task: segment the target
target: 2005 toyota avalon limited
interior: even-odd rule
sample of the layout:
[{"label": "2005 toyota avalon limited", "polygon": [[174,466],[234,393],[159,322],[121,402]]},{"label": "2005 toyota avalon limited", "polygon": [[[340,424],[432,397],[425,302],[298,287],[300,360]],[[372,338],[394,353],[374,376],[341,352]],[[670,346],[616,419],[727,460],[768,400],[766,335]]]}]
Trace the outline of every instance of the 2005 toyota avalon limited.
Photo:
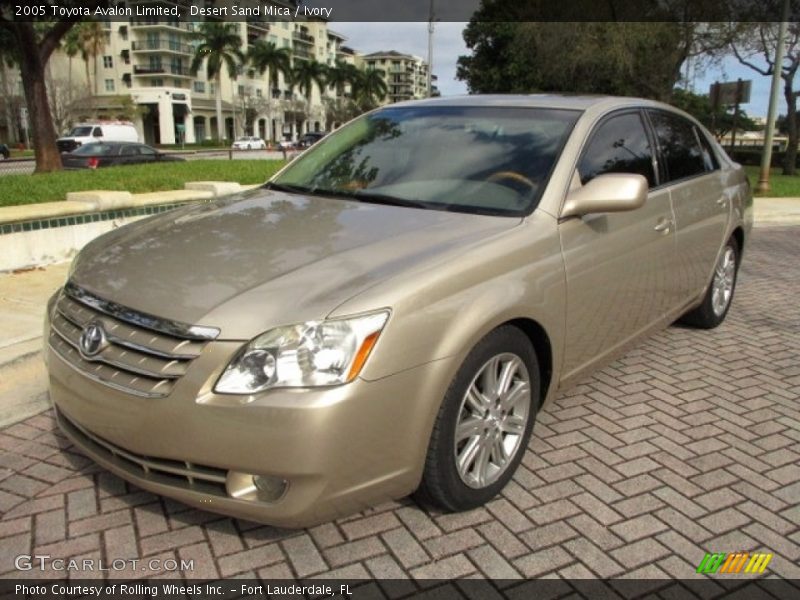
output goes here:
[{"label": "2005 toyota avalon limited", "polygon": [[213,511],[283,526],[304,526],[414,492],[448,510],[464,510],[484,503],[506,486],[526,451],[537,412],[556,392],[612,359],[633,342],[679,318],[702,329],[716,327],[726,316],[752,221],[752,197],[744,174],[695,120],[663,104],[627,98],[539,96],[481,96],[396,104],[365,115],[323,139],[257,190],[149,218],[96,239],[77,256],[65,286],[50,300],[46,322],[50,391],[61,427],[72,442],[104,467],[143,488]]}]

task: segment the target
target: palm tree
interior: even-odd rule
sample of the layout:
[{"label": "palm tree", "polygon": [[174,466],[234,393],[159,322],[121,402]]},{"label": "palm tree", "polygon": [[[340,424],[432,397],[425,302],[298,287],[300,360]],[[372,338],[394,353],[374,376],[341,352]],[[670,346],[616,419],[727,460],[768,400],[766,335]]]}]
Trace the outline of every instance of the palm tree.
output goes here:
[{"label": "palm tree", "polygon": [[326,84],[326,66],[314,60],[300,60],[295,65],[292,71],[290,86],[292,88],[296,86],[304,97],[306,101],[307,109],[310,113],[311,99],[315,82],[322,94]]},{"label": "palm tree", "polygon": [[[97,21],[85,21],[77,24],[77,38],[86,67],[86,74],[90,89],[94,89],[94,94],[98,95],[97,57],[102,54],[106,46],[106,31],[103,27],[102,23]],[[94,83],[92,86],[92,80],[90,76],[89,63],[90,58],[94,64]]]},{"label": "palm tree", "polygon": [[245,57],[241,49],[242,41],[238,33],[236,25],[232,23],[212,22],[203,22],[196,36],[200,42],[195,49],[195,53],[191,66],[191,71],[196,74],[203,62],[206,62],[207,78],[215,78],[217,133],[218,140],[223,140],[222,101],[221,91],[222,71],[223,65],[226,66],[231,79],[235,79],[239,65],[245,63]]},{"label": "palm tree", "polygon": [[384,70],[374,69],[368,69],[361,72],[353,86],[353,96],[366,110],[374,107],[388,94],[388,88],[384,78],[385,74]]},{"label": "palm tree", "polygon": [[353,65],[337,59],[335,64],[327,69],[326,79],[327,85],[335,91],[337,96],[343,96],[346,84],[354,85],[360,74],[358,69]]},{"label": "palm tree", "polygon": [[269,130],[268,141],[271,141],[272,131],[271,107],[272,89],[278,87],[279,74],[283,74],[285,78],[289,78],[291,74],[291,56],[287,48],[278,48],[274,43],[258,40],[249,49],[247,58],[251,65],[262,74],[266,73],[268,87],[267,102],[267,121]]},{"label": "palm tree", "polygon": [[64,36],[62,44],[62,48],[68,59],[68,85],[71,92],[72,89],[72,59],[82,50],[81,46],[81,42],[78,35],[79,31],[79,27],[74,27]]}]

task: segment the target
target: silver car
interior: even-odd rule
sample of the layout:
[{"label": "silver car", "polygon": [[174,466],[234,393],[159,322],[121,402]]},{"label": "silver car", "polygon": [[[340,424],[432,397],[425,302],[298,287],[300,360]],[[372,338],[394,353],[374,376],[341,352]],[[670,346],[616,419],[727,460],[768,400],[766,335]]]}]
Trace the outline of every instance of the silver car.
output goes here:
[{"label": "silver car", "polygon": [[67,283],[49,303],[46,330],[50,391],[61,428],[78,447],[107,469],[141,487],[208,510],[284,526],[304,526],[414,492],[448,510],[471,509],[491,499],[508,483],[527,449],[537,412],[557,393],[613,359],[643,337],[679,319],[705,329],[721,324],[731,304],[738,269],[752,223],[752,198],[745,175],[697,121],[665,104],[637,99],[544,95],[449,98],[392,105],[366,114],[321,140],[257,191],[180,209],[121,228],[90,243],[75,260]]}]

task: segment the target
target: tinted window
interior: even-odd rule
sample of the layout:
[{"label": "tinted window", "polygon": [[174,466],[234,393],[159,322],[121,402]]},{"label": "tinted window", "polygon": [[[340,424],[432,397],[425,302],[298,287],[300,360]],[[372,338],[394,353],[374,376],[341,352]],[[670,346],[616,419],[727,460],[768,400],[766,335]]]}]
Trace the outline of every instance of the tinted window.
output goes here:
[{"label": "tinted window", "polygon": [[96,156],[104,156],[117,155],[119,150],[119,146],[98,142],[84,145],[78,148],[71,153],[75,155]]},{"label": "tinted window", "polygon": [[155,150],[147,146],[137,146],[138,150],[140,154],[145,155],[151,156],[156,154]]},{"label": "tinted window", "polygon": [[652,152],[642,119],[639,113],[626,113],[606,119],[593,134],[579,165],[579,173],[583,184],[597,176],[606,173],[625,173],[640,174],[646,177],[651,187],[655,185],[655,179],[652,158]]},{"label": "tinted window", "polygon": [[712,171],[718,169],[719,165],[710,143],[705,134],[695,126],[694,130],[701,144],[706,171]]},{"label": "tinted window", "polygon": [[138,155],[139,151],[137,147],[135,146],[123,146],[121,151],[121,155],[128,156],[134,155]]},{"label": "tinted window", "polygon": [[76,127],[71,130],[68,135],[72,137],[83,137],[91,135],[92,128],[89,126],[79,126],[81,127]]},{"label": "tinted window", "polygon": [[666,163],[667,177],[668,181],[674,181],[697,175],[706,172],[706,162],[701,146],[695,133],[693,124],[680,116],[654,110],[651,114],[651,118],[663,159]]},{"label": "tinted window", "polygon": [[96,137],[102,137],[103,133],[101,128],[99,127],[95,127],[93,132],[93,136]]}]

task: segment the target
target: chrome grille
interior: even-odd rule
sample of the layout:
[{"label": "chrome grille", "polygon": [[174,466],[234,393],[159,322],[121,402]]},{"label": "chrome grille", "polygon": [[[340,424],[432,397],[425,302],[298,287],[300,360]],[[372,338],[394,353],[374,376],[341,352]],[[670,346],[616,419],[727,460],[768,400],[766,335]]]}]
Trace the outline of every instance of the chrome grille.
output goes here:
[{"label": "chrome grille", "polygon": [[128,451],[94,434],[66,416],[63,412],[57,410],[56,416],[61,426],[82,446],[137,477],[164,484],[221,496],[227,496],[226,485],[227,471],[213,467],[194,464],[190,462],[150,457]]},{"label": "chrome grille", "polygon": [[[178,379],[184,375],[191,361],[201,353],[207,341],[177,334],[182,329],[189,332],[188,326],[173,324],[168,333],[141,326],[140,323],[157,324],[162,321],[117,305],[104,304],[101,300],[91,297],[74,286],[66,288],[57,300],[52,314],[49,341],[50,347],[73,367],[95,380],[116,389],[146,397],[163,397],[170,393]],[[83,329],[91,323],[101,323],[109,344],[94,356],[87,356],[80,351],[80,340]],[[114,310],[101,310],[112,305]]]}]

